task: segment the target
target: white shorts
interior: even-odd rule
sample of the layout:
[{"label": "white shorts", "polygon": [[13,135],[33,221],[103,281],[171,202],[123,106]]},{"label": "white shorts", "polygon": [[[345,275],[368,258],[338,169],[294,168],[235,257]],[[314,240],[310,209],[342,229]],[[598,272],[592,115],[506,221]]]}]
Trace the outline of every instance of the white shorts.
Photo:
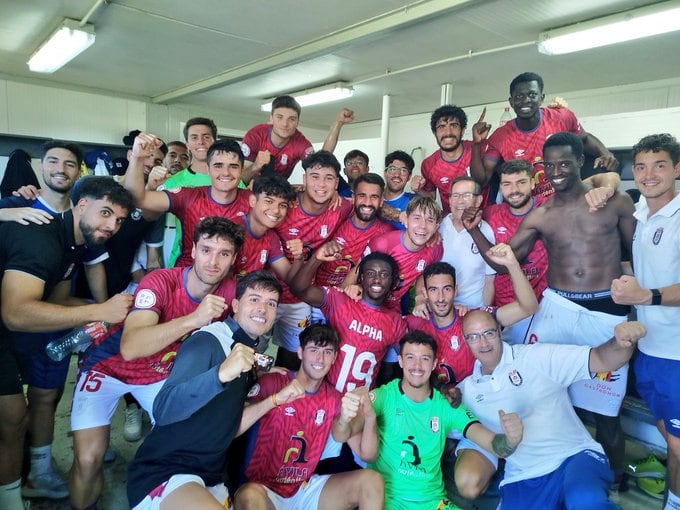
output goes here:
[{"label": "white shorts", "polygon": [[320,475],[314,474],[307,482],[303,483],[295,494],[289,498],[285,498],[279,495],[267,487],[263,486],[274,507],[279,510],[317,509],[319,505],[320,494],[331,475]]},{"label": "white shorts", "polygon": [[183,474],[174,475],[167,481],[157,487],[138,504],[132,510],[159,510],[160,506],[164,499],[176,489],[188,483],[196,483],[206,488],[209,493],[214,496],[216,500],[226,508],[231,508],[231,503],[228,491],[223,483],[210,487],[206,487],[203,479],[196,475]]},{"label": "white shorts", "polygon": [[499,469],[498,468],[498,458],[490,452],[480,446],[474,442],[464,437],[462,437],[459,441],[456,447],[455,452],[457,458],[461,450],[473,450],[478,452],[488,460],[493,465],[495,470]]},{"label": "white shorts", "polygon": [[[534,343],[538,342],[581,345],[596,347],[607,341],[614,336],[614,329],[616,325],[627,320],[626,316],[613,315],[601,312],[589,310],[547,288],[544,292],[538,311],[535,315],[529,330],[526,343]],[[570,397],[574,406],[608,416],[617,416],[626,392],[628,363],[616,371],[596,374],[589,380],[576,381],[569,388]]]},{"label": "white shorts", "polygon": [[273,330],[273,342],[277,345],[291,352],[296,353],[299,346],[299,334],[310,324],[311,318],[311,307],[303,302],[298,303],[283,303],[278,306],[277,317]]},{"label": "white shorts", "polygon": [[532,323],[534,316],[534,314],[506,327],[502,328],[501,336],[502,340],[512,345],[515,344],[524,344],[527,340],[527,334]]},{"label": "white shorts", "polygon": [[152,424],[154,423],[152,411],[153,403],[165,380],[147,385],[134,385],[125,383],[111,376],[92,370],[80,374],[75,386],[71,414],[71,431],[110,425],[112,417],[117,407],[120,397],[130,392],[150,416]]}]

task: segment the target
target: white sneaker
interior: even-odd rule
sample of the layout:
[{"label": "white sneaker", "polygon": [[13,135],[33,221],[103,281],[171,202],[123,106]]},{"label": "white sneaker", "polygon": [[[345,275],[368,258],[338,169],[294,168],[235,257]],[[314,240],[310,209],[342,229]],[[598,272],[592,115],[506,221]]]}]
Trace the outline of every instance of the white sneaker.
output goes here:
[{"label": "white sneaker", "polygon": [[38,475],[34,477],[29,474],[26,483],[22,488],[22,496],[28,498],[39,498],[60,499],[68,497],[69,494],[67,485],[60,475],[53,471]]},{"label": "white sneaker", "polygon": [[136,404],[127,405],[125,412],[124,437],[127,441],[132,442],[138,441],[142,435],[142,410]]}]

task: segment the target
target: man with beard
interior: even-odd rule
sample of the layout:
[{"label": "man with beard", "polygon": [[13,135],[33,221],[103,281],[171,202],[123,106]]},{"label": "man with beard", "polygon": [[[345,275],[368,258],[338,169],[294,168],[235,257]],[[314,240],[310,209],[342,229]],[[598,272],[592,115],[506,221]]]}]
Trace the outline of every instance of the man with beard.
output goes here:
[{"label": "man with beard", "polygon": [[[452,180],[460,176],[471,175],[471,166],[481,162],[472,159],[472,145],[470,141],[462,140],[467,124],[467,117],[464,111],[459,107],[451,105],[444,105],[434,111],[431,116],[430,127],[440,148],[421,162],[421,177],[415,176],[411,184],[413,191],[422,195],[436,198],[436,191],[439,190],[443,211],[445,215],[450,212],[449,196]],[[488,194],[488,188],[483,189],[485,201]]]},{"label": "man with beard", "polygon": [[224,319],[230,311],[235,285],[233,281],[225,278],[243,241],[242,229],[225,218],[206,217],[196,226],[193,251],[194,263],[186,268],[159,269],[145,276],[140,283],[135,294],[133,309],[123,323],[113,326],[104,338],[94,341],[84,354],[75,388],[71,420],[74,442],[74,459],[69,482],[72,508],[86,509],[97,502],[103,482],[102,462],[109,441],[110,423],[120,397],[129,391],[153,419],[152,405],[154,398],[170,373],[176,353],[185,337],[211,321]]},{"label": "man with beard", "polygon": [[545,96],[543,92],[544,84],[542,77],[532,72],[525,72],[515,77],[510,84],[510,92],[509,103],[518,117],[499,128],[489,137],[491,125],[484,122],[484,111],[479,121],[473,128],[472,160],[474,164],[470,167],[472,177],[482,184],[488,183],[498,165],[503,161],[519,158],[533,165],[535,182],[534,195],[550,195],[554,192],[544,168],[540,163],[542,159],[541,151],[544,143],[552,134],[559,132],[570,132],[579,137],[583,143],[586,153],[596,158],[592,167],[603,169],[607,172],[594,174],[587,181],[595,187],[610,187],[610,194],[614,192],[620,182],[620,177],[615,171],[618,166],[618,162],[610,151],[594,136],[584,130],[572,112],[566,108],[541,107]]},{"label": "man with beard", "polygon": [[174,175],[183,169],[188,168],[191,161],[188,148],[184,142],[178,141],[173,141],[167,144],[168,151],[163,160],[163,167],[166,168],[170,175]]},{"label": "man with beard", "polygon": [[[82,254],[85,246],[102,244],[117,232],[132,206],[131,196],[111,178],[84,186],[78,203],[70,210],[58,214],[47,224],[39,225],[32,223],[26,225],[10,222],[0,225],[0,263],[3,271],[0,304],[2,319],[0,327],[0,456],[3,460],[0,464],[0,507],[11,510],[23,509],[19,491],[23,444],[26,427],[26,406],[17,365],[11,346],[11,331],[28,332],[43,332],[69,329],[94,321],[118,322],[123,320],[131,303],[131,296],[117,295],[101,304],[89,304],[69,296],[72,271]],[[61,155],[70,161],[71,155]]]},{"label": "man with beard", "polygon": [[334,286],[341,285],[350,270],[358,264],[370,240],[392,230],[392,226],[377,217],[382,206],[385,181],[377,174],[369,173],[358,176],[353,182],[353,197],[354,213],[338,227],[332,239],[342,246],[342,256],[325,262],[317,269],[315,281],[318,286]]},{"label": "man with beard", "polygon": [[[397,150],[389,154],[385,157],[385,168],[384,172],[386,185],[384,193],[384,204],[392,207],[399,211],[406,211],[408,204],[416,195],[412,193],[404,191],[410,179],[415,163],[412,157],[405,152]],[[404,230],[405,226],[399,221],[393,219],[390,223],[397,229]]]},{"label": "man with beard", "polygon": [[[548,285],[526,336],[526,343],[543,342],[598,346],[609,339],[615,326],[625,321],[630,306],[617,304],[612,300],[610,288],[613,280],[621,276],[621,241],[630,249],[635,224],[632,201],[626,193],[617,193],[602,207],[591,213],[586,195],[589,188],[580,178],[584,147],[578,136],[566,132],[553,134],[544,144],[542,162],[555,195],[542,206],[531,210],[520,224],[510,243],[518,260],[525,260],[538,238],[544,243],[548,256]],[[627,369],[626,365],[614,372],[595,375],[596,381],[580,381],[571,386],[570,393],[574,405],[594,412],[597,426],[596,439],[602,444],[614,471],[622,469],[625,443],[618,415],[626,391]],[[467,229],[483,253],[490,245],[476,226],[482,212],[469,210],[464,220]]]},{"label": "man with beard", "polygon": [[[541,195],[533,196],[532,192],[535,186],[532,176],[532,166],[524,160],[515,159],[503,163],[499,168],[500,189],[503,199],[502,204],[494,204],[484,209],[484,218],[491,227],[496,243],[508,243],[517,230],[521,222],[530,211],[544,203],[547,199]],[[531,285],[539,302],[547,284],[548,256],[542,241],[537,240],[527,257],[521,261],[524,273]],[[494,281],[494,306],[501,306],[516,299],[509,274],[496,274]],[[509,343],[523,343],[531,317],[510,326],[505,326],[502,332],[503,340]]]}]

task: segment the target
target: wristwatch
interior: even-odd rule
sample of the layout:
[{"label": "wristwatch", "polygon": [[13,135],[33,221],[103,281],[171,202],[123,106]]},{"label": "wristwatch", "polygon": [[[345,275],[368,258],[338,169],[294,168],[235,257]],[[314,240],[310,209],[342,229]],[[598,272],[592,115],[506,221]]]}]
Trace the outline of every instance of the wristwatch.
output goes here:
[{"label": "wristwatch", "polygon": [[659,289],[650,289],[652,293],[652,296],[651,305],[661,305],[662,295]]}]

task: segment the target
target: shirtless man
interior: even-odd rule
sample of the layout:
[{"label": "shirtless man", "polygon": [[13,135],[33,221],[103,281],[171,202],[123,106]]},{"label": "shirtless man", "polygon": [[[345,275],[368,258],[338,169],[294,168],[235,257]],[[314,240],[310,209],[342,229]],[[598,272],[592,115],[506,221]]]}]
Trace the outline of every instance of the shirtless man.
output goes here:
[{"label": "shirtless man", "polygon": [[[525,339],[525,343],[545,342],[590,345],[595,348],[610,338],[615,325],[626,320],[629,307],[613,303],[610,290],[612,280],[621,276],[621,239],[630,248],[634,229],[633,202],[627,195],[608,188],[609,200],[594,211],[586,195],[589,190],[580,177],[580,169],[583,164],[583,144],[577,135],[563,132],[551,136],[543,145],[543,163],[547,177],[555,191],[554,196],[544,206],[533,209],[522,222],[510,242],[518,260],[523,260],[539,238],[544,244],[548,254],[548,285],[539,308]],[[594,411],[597,425],[596,439],[602,444],[614,470],[619,469],[623,462],[624,440],[617,415],[626,390],[627,365],[614,372],[597,375],[593,380],[579,382],[570,387],[570,395],[575,406]],[[483,254],[490,246],[476,226],[482,212],[477,210],[474,219],[470,210],[464,221],[480,250]]]}]

